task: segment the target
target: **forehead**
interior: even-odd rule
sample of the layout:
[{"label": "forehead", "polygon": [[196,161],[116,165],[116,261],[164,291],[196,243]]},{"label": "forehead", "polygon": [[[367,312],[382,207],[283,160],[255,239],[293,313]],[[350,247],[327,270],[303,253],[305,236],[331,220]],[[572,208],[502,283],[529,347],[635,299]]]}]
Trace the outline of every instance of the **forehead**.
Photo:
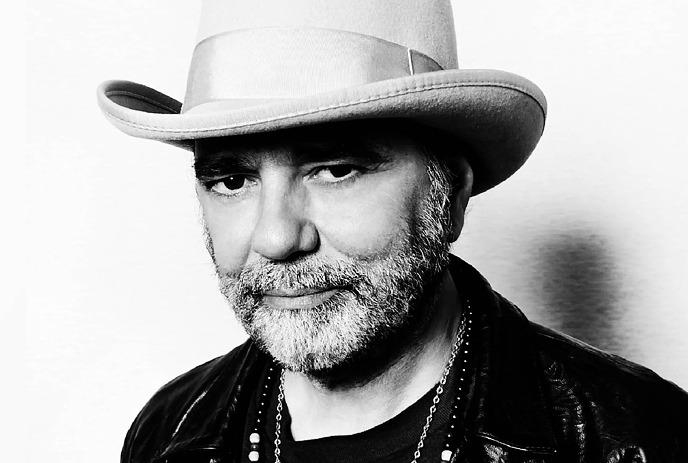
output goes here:
[{"label": "forehead", "polygon": [[423,155],[423,147],[416,130],[412,130],[412,125],[404,121],[377,121],[371,120],[312,126],[267,133],[230,137],[197,140],[195,148],[195,163],[197,168],[205,168],[220,162],[248,162],[272,155],[289,156],[293,162],[307,162],[311,160],[323,160],[340,157],[367,157],[405,155]]}]

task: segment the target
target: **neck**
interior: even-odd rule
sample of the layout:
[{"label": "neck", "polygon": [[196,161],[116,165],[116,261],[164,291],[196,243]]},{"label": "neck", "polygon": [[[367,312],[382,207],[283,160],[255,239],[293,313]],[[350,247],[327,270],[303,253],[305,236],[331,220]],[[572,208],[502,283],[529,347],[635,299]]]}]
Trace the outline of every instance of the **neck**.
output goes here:
[{"label": "neck", "polygon": [[449,359],[461,313],[456,287],[448,271],[444,271],[433,306],[426,309],[432,310],[434,315],[418,338],[418,342],[408,347],[387,363],[367,381],[349,385],[334,386],[301,373],[288,371],[285,375],[285,400],[289,408],[292,420],[291,432],[296,441],[338,435],[349,435],[367,430],[392,418],[418,400],[438,382]]}]

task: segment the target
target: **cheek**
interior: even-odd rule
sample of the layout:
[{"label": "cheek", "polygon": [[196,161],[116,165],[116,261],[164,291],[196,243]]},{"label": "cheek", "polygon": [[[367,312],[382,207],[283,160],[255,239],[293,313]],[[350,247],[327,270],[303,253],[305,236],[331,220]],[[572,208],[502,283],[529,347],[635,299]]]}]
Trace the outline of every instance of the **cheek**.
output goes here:
[{"label": "cheek", "polygon": [[212,240],[215,262],[223,270],[232,272],[240,270],[247,261],[250,251],[253,225],[255,221],[255,211],[250,207],[233,207],[229,211],[227,206],[208,197],[208,193],[200,193],[199,199],[207,232]]},{"label": "cheek", "polygon": [[349,194],[314,202],[313,214],[323,247],[332,247],[336,251],[351,257],[367,257],[372,258],[385,253],[399,242],[409,229],[409,217],[415,213],[414,207],[420,201],[424,188],[422,180],[416,183],[400,180],[383,185],[377,184],[362,189],[355,194]]}]

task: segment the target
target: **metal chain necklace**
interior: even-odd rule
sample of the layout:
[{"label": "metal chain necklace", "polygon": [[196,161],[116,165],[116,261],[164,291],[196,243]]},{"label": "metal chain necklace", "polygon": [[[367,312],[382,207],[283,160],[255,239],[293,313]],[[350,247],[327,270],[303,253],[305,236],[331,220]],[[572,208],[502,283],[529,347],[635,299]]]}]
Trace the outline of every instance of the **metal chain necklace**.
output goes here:
[{"label": "metal chain necklace", "polygon": [[[472,319],[471,304],[467,301],[451,352],[450,357],[446,364],[441,377],[435,389],[435,393],[416,448],[411,463],[418,463],[423,448],[436,410],[444,391],[449,374],[459,355],[463,353],[458,379],[457,393],[450,421],[450,428],[447,434],[443,451],[440,456],[440,462],[451,462],[454,456],[453,441],[456,436],[454,432],[459,413],[459,402],[464,392],[465,375],[467,371],[468,350]],[[285,370],[282,369],[279,377],[277,402],[275,422],[274,457],[275,463],[281,463],[281,425],[284,397],[284,384]],[[249,461],[254,462],[259,461],[260,455],[258,449],[260,438],[258,430],[263,412],[262,408],[266,405],[268,384],[265,385],[266,390],[262,394],[256,427],[249,437],[250,444]],[[270,375],[274,369],[270,366]]]},{"label": "metal chain necklace", "polygon": [[[443,394],[447,379],[458,353],[464,342],[464,338],[467,324],[466,320],[470,318],[470,307],[467,307],[467,311],[462,314],[460,325],[457,334],[456,339],[452,347],[450,358],[445,366],[442,376],[436,388],[436,391],[432,401],[426,421],[423,427],[421,435],[413,459],[410,463],[417,463],[417,460],[420,458],[422,449],[434,415],[440,400],[440,396]],[[450,450],[443,450],[441,457],[442,461],[450,461],[452,455]],[[460,382],[464,381],[462,374]],[[464,367],[462,373],[465,373],[466,369]],[[468,354],[466,349],[465,354]]]}]

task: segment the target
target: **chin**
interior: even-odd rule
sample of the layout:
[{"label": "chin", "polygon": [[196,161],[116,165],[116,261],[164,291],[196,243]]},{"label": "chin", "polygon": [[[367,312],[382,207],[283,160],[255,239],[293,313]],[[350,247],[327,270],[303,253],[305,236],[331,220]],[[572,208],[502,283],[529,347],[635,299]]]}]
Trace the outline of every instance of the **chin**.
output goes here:
[{"label": "chin", "polygon": [[423,329],[427,312],[423,310],[406,310],[391,319],[377,320],[369,318],[371,312],[367,310],[347,310],[341,306],[337,309],[321,307],[296,311],[284,311],[258,310],[254,315],[251,326],[247,328],[252,339],[284,368],[307,376],[328,388],[347,387],[368,383],[373,380],[387,367],[395,362],[405,353],[415,348],[419,336]]}]

